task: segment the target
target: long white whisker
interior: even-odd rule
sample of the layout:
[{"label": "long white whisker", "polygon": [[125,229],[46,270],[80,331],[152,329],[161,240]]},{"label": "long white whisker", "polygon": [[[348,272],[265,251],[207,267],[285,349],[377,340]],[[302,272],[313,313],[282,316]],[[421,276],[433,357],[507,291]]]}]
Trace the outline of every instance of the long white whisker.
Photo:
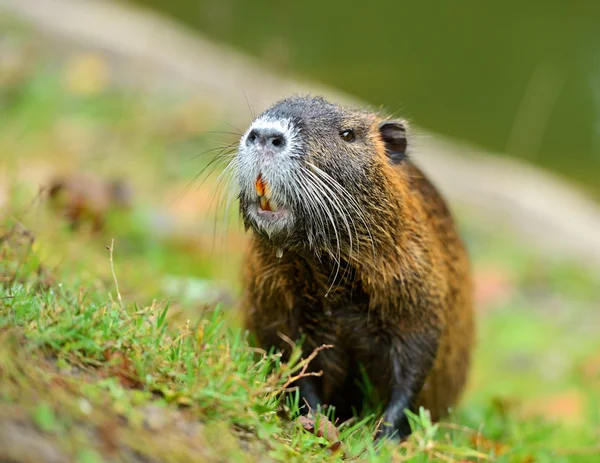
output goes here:
[{"label": "long white whisker", "polygon": [[[302,175],[303,179],[300,183],[300,188],[303,188],[306,192],[306,196],[305,200],[313,201],[315,205],[321,208],[325,213],[334,233],[336,241],[336,252],[332,256],[338,265],[340,264],[341,252],[340,236],[333,212],[323,200],[323,196],[317,191],[316,186],[312,179]],[[300,172],[304,174],[309,171],[301,170]],[[309,184],[312,191],[307,191]]]},{"label": "long white whisker", "polygon": [[[351,224],[356,236],[358,236],[355,224],[349,212],[341,200],[335,192],[331,190],[327,184],[319,178],[314,173],[307,169],[304,169],[318,184],[324,190],[329,193],[328,198],[333,201],[336,209],[344,222],[349,237],[350,253],[351,255],[353,243],[352,238],[352,230],[350,229],[350,225]],[[348,222],[348,218],[350,221],[350,223]]]},{"label": "long white whisker", "polygon": [[[307,185],[308,180],[304,178],[301,171],[297,171],[296,176],[296,184],[303,194],[301,198],[298,194],[297,202],[307,206],[308,212],[312,214],[317,222],[315,231],[308,229],[307,232],[309,245],[315,252],[320,260],[320,250],[316,245],[319,241],[327,243],[327,231],[326,224],[322,217],[321,210],[327,215],[327,207],[319,201],[318,196],[312,185],[313,184]],[[321,240],[319,235],[323,235]]]},{"label": "long white whisker", "polygon": [[355,198],[351,196],[347,190],[328,174],[313,164],[314,163],[307,162],[308,167],[309,166],[319,175],[341,194],[349,203],[353,212],[356,214],[364,226],[364,229],[369,238],[374,258],[376,254],[375,245],[371,232],[364,213],[360,205]]},{"label": "long white whisker", "polygon": [[[349,237],[349,255],[352,256],[352,228],[357,232],[352,218],[343,204],[334,192],[321,180],[312,172],[306,169],[302,170],[311,177],[306,179],[310,183],[326,194],[317,195],[327,200],[331,205],[343,221]],[[338,242],[338,256],[336,260],[336,271],[331,285],[328,291],[329,292],[334,285],[337,279],[341,265],[341,256]],[[341,278],[343,279],[349,269],[349,261],[348,261]]]},{"label": "long white whisker", "polygon": [[334,269],[330,277],[331,284],[326,292],[326,297],[337,281],[341,264],[341,249],[340,236],[333,212],[330,207],[333,204],[328,200],[324,200],[324,196],[320,194],[316,185],[312,179],[304,177],[303,181],[310,191],[309,190],[308,196],[314,198],[314,203],[318,205],[320,209],[322,209],[329,220],[335,237],[335,251],[331,247],[331,240],[328,235],[326,228],[323,228],[323,238],[320,240],[324,247],[325,251],[332,259],[335,265]]}]

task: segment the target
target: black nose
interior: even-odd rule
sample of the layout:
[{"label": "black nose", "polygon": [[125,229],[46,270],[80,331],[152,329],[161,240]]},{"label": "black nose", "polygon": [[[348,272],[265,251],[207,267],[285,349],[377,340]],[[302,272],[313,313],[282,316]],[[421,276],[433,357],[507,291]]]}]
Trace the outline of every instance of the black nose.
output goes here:
[{"label": "black nose", "polygon": [[273,129],[252,129],[247,137],[246,142],[247,146],[253,146],[265,148],[275,151],[280,151],[284,149],[286,145],[286,139],[283,133]]}]

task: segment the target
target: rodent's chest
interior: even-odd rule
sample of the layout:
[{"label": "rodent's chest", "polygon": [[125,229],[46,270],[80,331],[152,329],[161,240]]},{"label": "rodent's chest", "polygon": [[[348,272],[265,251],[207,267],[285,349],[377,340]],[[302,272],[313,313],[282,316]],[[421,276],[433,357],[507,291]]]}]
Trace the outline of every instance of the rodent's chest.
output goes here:
[{"label": "rodent's chest", "polygon": [[388,324],[384,323],[375,313],[369,311],[367,303],[357,304],[325,304],[317,310],[313,308],[305,311],[299,315],[299,326],[305,339],[304,347],[307,353],[321,345],[331,345],[328,349],[322,350],[311,365],[317,371],[323,371],[322,381],[323,393],[327,401],[334,397],[336,391],[341,391],[348,380],[352,383],[361,378],[362,366],[371,379],[387,385],[389,358],[388,353],[393,343],[393,335]]},{"label": "rodent's chest", "polygon": [[337,349],[352,350],[356,347],[364,344],[375,335],[385,331],[385,327],[377,315],[368,309],[368,300],[359,302],[342,302],[332,303],[324,302],[322,306],[316,307],[305,307],[296,313],[300,334],[306,335],[308,340],[316,347],[322,344],[333,344]]}]

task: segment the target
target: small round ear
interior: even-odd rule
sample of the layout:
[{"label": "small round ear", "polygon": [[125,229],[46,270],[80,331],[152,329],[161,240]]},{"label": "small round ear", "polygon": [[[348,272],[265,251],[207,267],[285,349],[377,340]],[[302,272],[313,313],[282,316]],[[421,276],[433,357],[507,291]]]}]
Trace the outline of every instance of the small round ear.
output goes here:
[{"label": "small round ear", "polygon": [[399,163],[406,158],[407,141],[406,134],[406,124],[401,121],[385,121],[379,124],[379,130],[383,141],[385,145],[387,154],[390,160],[394,163]]}]

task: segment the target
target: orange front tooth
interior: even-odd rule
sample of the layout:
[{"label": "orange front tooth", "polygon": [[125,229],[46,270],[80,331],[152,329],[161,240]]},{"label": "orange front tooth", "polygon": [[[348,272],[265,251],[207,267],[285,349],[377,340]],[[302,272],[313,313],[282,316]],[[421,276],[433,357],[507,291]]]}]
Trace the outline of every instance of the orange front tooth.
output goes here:
[{"label": "orange front tooth", "polygon": [[263,196],[261,196],[260,199],[260,208],[264,211],[272,211],[269,201]]},{"label": "orange front tooth", "polygon": [[259,174],[256,180],[256,184],[255,185],[257,194],[260,197],[264,196],[265,192],[265,185],[262,179],[262,176]]}]

